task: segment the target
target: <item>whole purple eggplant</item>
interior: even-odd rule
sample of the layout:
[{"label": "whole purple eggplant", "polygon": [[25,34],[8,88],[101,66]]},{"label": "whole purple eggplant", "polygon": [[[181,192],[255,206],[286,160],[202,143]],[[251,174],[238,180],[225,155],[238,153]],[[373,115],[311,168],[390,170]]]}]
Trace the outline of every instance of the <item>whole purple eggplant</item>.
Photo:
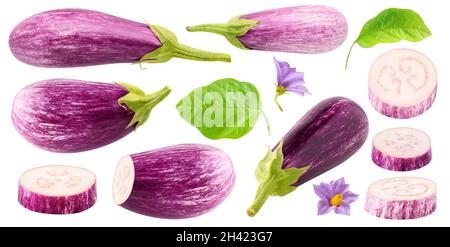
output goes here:
[{"label": "whole purple eggplant", "polygon": [[368,119],[362,108],[352,100],[341,97],[335,97],[324,100],[307,112],[282,139],[266,156],[260,163],[256,171],[256,176],[259,183],[259,187],[255,200],[247,212],[249,216],[254,216],[261,208],[270,195],[283,196],[293,191],[302,184],[322,174],[344,162],[359,150],[366,140],[368,135]]},{"label": "whole purple eggplant", "polygon": [[345,17],[337,10],[328,6],[312,5],[303,6],[289,7],[264,11],[235,17],[225,24],[207,24],[187,27],[187,31],[202,31],[220,34],[226,37],[228,41],[237,47],[243,49],[250,49],[268,51],[290,52],[301,53],[321,53],[330,51],[340,46],[345,40],[347,36],[348,28]]},{"label": "whole purple eggplant", "polygon": [[152,109],[170,93],[171,89],[167,87],[151,94],[146,94],[136,87],[125,83],[118,84],[91,82],[68,79],[55,79],[37,82],[28,86],[19,92],[15,98],[12,111],[12,121],[17,131],[27,140],[37,146],[46,150],[56,152],[78,152],[90,150],[107,145],[127,135],[143,124],[148,118]]},{"label": "whole purple eggplant", "polygon": [[224,152],[211,146],[196,144],[183,144],[126,156],[121,159],[117,167],[113,183],[113,198],[115,203],[127,209],[137,213],[155,217],[172,219],[194,217],[205,213],[211,210],[221,203],[230,193],[234,185],[235,175],[231,161]]},{"label": "whole purple eggplant", "polygon": [[196,49],[178,43],[176,36],[171,32],[163,27],[135,22],[92,10],[76,9],[58,9],[37,14],[26,19],[16,26],[10,35],[9,42],[10,49],[16,58],[23,62],[34,66],[59,68],[85,66],[115,63],[156,63],[165,62],[174,57],[204,61],[230,61],[230,57],[226,54],[209,52]]}]

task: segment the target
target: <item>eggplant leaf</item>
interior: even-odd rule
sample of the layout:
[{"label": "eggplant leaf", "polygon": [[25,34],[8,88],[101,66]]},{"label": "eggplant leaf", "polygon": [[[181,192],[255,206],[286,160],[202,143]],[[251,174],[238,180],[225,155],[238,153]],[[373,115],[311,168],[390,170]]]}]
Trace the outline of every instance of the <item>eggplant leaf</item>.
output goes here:
[{"label": "eggplant leaf", "polygon": [[230,78],[226,78],[214,82],[206,86],[195,89],[178,103],[176,107],[181,117],[186,121],[195,127],[206,137],[210,139],[220,139],[225,138],[236,139],[243,136],[253,129],[260,114],[263,113],[259,93],[255,86],[247,82],[241,82]]},{"label": "eggplant leaf", "polygon": [[347,67],[350,54],[355,44],[357,44],[363,48],[369,48],[381,43],[394,43],[403,40],[414,42],[418,42],[432,35],[431,32],[426,25],[420,15],[412,10],[406,9],[390,8],[383,11],[366,23],[363,27],[358,37],[352,45],[348,54],[345,67]]}]

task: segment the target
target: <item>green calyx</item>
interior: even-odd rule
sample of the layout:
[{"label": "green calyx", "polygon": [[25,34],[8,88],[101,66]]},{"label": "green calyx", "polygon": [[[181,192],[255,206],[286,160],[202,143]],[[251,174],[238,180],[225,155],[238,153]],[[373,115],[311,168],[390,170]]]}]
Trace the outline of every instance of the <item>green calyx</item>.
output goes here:
[{"label": "green calyx", "polygon": [[123,87],[129,92],[125,96],[121,97],[118,101],[119,106],[123,106],[134,112],[134,115],[132,119],[129,123],[127,127],[128,128],[136,124],[135,129],[136,129],[145,123],[148,119],[153,108],[163,100],[170,94],[171,90],[168,86],[166,86],[159,90],[150,94],[145,94],[142,90],[135,86],[125,83],[117,83]]},{"label": "green calyx", "polygon": [[258,21],[254,20],[246,19],[240,19],[240,16],[238,16],[233,18],[228,22],[224,24],[206,24],[194,26],[188,26],[186,29],[191,32],[195,32],[199,31],[208,32],[219,34],[224,36],[230,43],[239,48],[243,49],[247,49],[238,38],[239,37],[244,35],[252,28],[258,25]]},{"label": "green calyx", "polygon": [[163,27],[155,25],[148,25],[158,38],[162,45],[157,49],[143,56],[137,63],[161,63],[169,61],[170,59],[174,57],[191,60],[202,61],[217,61],[230,62],[231,58],[228,54],[205,51],[187,46],[179,43],[175,34],[169,30]]},{"label": "green calyx", "polygon": [[275,151],[269,149],[265,157],[260,162],[255,173],[259,186],[254,200],[252,204],[247,210],[247,214],[251,217],[255,216],[270,196],[284,196],[295,190],[298,187],[292,186],[309,168],[311,165],[300,168],[292,168],[282,169],[283,158],[282,147],[283,143],[282,139]]}]

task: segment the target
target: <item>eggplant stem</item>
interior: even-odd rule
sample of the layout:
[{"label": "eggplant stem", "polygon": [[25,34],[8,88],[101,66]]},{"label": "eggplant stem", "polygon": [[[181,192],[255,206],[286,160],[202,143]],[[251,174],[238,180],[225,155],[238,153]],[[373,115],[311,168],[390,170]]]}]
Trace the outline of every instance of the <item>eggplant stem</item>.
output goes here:
[{"label": "eggplant stem", "polygon": [[278,101],[278,96],[280,95],[276,94],[274,99],[276,104],[281,112],[283,112],[283,108],[281,106]]},{"label": "eggplant stem", "polygon": [[224,24],[214,23],[212,24],[206,24],[191,26],[187,26],[186,29],[187,31],[192,32],[209,32],[218,34],[223,35],[228,35],[231,33],[229,29],[229,24]]},{"label": "eggplant stem", "polygon": [[150,52],[139,59],[138,63],[160,63],[168,61],[174,57],[192,60],[201,61],[217,61],[230,62],[231,58],[228,54],[205,51],[181,44],[178,41],[176,35],[169,30],[163,27],[154,25],[149,25],[150,28],[155,34],[161,43],[161,47],[157,49]]},{"label": "eggplant stem", "polygon": [[141,90],[137,87],[126,83],[117,83],[125,88],[129,93],[122,97],[118,101],[118,106],[126,106],[126,108],[134,113],[133,117],[129,123],[127,128],[134,126],[135,130],[142,125],[147,121],[153,108],[166,98],[171,92],[170,87],[166,86],[159,90],[150,94],[146,94]]},{"label": "eggplant stem", "polygon": [[174,52],[174,57],[175,57],[192,60],[203,61],[214,61],[231,62],[231,59],[229,55],[224,53],[209,52],[194,48],[178,43],[179,44],[174,44],[175,49]]},{"label": "eggplant stem", "polygon": [[247,212],[248,216],[253,217],[257,214],[267,200],[271,195],[273,191],[272,180],[274,179],[270,179],[265,182],[261,184],[260,185],[258,189],[257,195],[254,200],[252,204],[247,210]]},{"label": "eggplant stem", "polygon": [[206,24],[191,26],[186,27],[187,31],[192,32],[208,32],[217,34],[222,35],[232,44],[237,47],[241,49],[247,50],[248,48],[237,38],[246,34],[250,30],[254,27],[257,26],[259,21],[247,19],[241,19],[240,16],[233,17],[229,22],[222,24],[215,24],[217,23],[210,24]]}]

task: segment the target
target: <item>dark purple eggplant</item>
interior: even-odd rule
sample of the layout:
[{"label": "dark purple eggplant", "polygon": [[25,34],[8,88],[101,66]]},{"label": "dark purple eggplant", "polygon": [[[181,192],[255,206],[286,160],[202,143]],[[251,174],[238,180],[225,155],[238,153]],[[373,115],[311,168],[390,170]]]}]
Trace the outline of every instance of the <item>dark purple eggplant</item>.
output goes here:
[{"label": "dark purple eggplant", "polygon": [[266,156],[260,163],[256,170],[256,175],[259,185],[255,200],[247,212],[249,216],[254,216],[261,208],[269,196],[283,196],[293,191],[299,186],[343,163],[360,149],[368,137],[368,119],[362,108],[352,100],[341,97],[334,97],[322,101],[303,116],[296,124]]}]

